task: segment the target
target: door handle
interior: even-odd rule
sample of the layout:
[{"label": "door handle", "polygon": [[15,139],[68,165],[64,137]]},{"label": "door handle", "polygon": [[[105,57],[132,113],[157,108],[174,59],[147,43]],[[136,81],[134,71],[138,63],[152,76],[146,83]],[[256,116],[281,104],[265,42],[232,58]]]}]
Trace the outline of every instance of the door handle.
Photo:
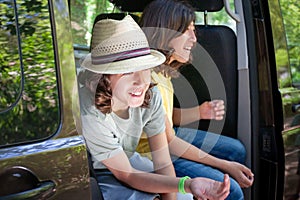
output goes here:
[{"label": "door handle", "polygon": [[49,197],[51,192],[54,189],[55,185],[52,181],[46,181],[44,182],[43,182],[36,188],[29,190],[17,193],[4,196],[0,197],[0,200],[7,200],[32,199],[46,199],[46,197]]},{"label": "door handle", "polygon": [[45,199],[51,196],[55,193],[55,183],[52,181],[39,181],[35,174],[26,168],[17,166],[7,169],[0,174],[0,200],[8,200],[31,199]]}]

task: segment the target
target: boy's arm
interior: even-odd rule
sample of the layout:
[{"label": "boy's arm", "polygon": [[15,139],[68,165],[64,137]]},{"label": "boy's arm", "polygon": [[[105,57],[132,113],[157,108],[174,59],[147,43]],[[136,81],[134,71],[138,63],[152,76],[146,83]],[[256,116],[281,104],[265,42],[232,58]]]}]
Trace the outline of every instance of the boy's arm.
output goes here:
[{"label": "boy's arm", "polygon": [[[167,139],[165,133],[161,133],[163,134],[158,134],[154,136],[148,138],[149,144],[151,151],[154,167],[155,173],[169,176],[174,177],[176,177],[175,171],[170,156],[168,144]],[[164,193],[166,194],[161,194],[163,200],[164,199],[176,199],[176,193]]]},{"label": "boy's arm", "polygon": [[[139,170],[134,169],[131,165],[125,153],[121,152],[114,156],[102,161],[105,166],[110,170],[119,181],[123,182],[132,187],[139,190],[149,192],[156,193],[160,192],[164,193],[172,190],[176,192],[177,181],[172,177],[168,178],[167,176],[163,176],[153,173],[144,172]],[[170,184],[165,184],[168,182]],[[173,186],[172,184],[173,181]]]},{"label": "boy's arm", "polygon": [[[120,152],[120,153],[101,162],[112,172],[117,179],[136,189],[147,192],[164,194],[167,193],[178,193],[178,185],[180,178],[153,173],[149,173],[136,170],[132,168],[126,155],[124,152]],[[224,182],[220,182],[205,178],[198,178],[186,180],[184,187],[186,192],[191,193],[200,198],[216,200],[224,199],[228,196],[229,192],[230,185],[229,176],[225,174],[224,178]],[[167,198],[165,199],[176,199],[176,195],[175,197]]]},{"label": "boy's arm", "polygon": [[166,136],[164,132],[148,138],[149,142],[150,149],[153,151],[152,154],[153,161],[155,173],[149,173],[140,171],[133,168],[130,163],[124,151],[122,151],[114,156],[104,160],[102,162],[114,175],[117,179],[123,182],[136,189],[147,192],[157,193],[161,193],[163,198],[168,200],[172,200],[176,199],[177,194],[178,190],[178,183],[179,179],[174,177],[176,177],[175,172],[170,156]]}]

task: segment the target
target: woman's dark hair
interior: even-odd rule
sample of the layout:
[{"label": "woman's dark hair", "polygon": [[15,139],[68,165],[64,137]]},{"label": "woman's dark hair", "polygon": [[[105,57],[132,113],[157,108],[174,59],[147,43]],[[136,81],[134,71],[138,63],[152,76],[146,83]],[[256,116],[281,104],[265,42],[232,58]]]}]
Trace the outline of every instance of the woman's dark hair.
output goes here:
[{"label": "woman's dark hair", "polygon": [[[100,79],[96,88],[95,97],[95,105],[98,110],[105,114],[110,113],[112,110],[111,106],[112,90],[111,91],[109,76],[111,75],[103,74]],[[146,92],[144,101],[141,107],[146,108],[150,107],[149,106],[152,95],[150,88],[154,87],[157,84],[151,83],[149,88]]]},{"label": "woman's dark hair", "polygon": [[164,65],[159,66],[164,73],[172,77],[172,71],[177,71],[178,68],[184,64],[175,61],[168,65],[167,65],[174,50],[169,47],[169,44],[172,39],[178,37],[187,30],[190,23],[195,21],[196,18],[194,10],[186,1],[180,0],[155,0],[150,2],[144,10],[140,21],[140,25],[145,33],[149,42],[150,47],[158,50],[165,54],[167,59]]}]

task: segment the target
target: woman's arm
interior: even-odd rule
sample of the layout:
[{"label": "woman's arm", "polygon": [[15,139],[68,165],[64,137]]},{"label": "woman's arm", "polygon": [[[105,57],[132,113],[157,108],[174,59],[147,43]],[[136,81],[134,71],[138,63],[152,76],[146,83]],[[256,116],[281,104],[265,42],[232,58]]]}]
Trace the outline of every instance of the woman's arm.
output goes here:
[{"label": "woman's arm", "polygon": [[195,106],[195,107],[183,109],[181,108],[173,108],[173,124],[177,126],[184,125],[186,125],[195,121],[201,120],[200,119],[200,117],[199,106]]},{"label": "woman's arm", "polygon": [[170,153],[179,157],[180,157],[197,162],[210,166],[211,166],[231,175],[231,176],[237,180],[241,187],[248,187],[252,185],[253,181],[253,174],[250,169],[243,165],[239,163],[225,160],[212,156],[191,144],[175,136],[173,130],[167,117],[165,117],[166,123],[166,130],[167,138],[169,145]]},{"label": "woman's arm", "polygon": [[177,126],[184,125],[203,119],[209,119],[222,120],[225,113],[224,101],[220,100],[212,100],[214,101],[206,102],[203,103],[199,106],[188,108],[183,109],[179,108],[173,108],[173,124]]}]

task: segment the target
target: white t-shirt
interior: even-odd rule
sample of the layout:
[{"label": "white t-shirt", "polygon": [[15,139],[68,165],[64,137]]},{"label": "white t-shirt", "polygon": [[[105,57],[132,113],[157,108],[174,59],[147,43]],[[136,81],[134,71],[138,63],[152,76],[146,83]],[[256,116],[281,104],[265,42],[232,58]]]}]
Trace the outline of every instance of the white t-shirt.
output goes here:
[{"label": "white t-shirt", "polygon": [[147,134],[148,137],[165,132],[164,111],[162,105],[161,95],[156,87],[152,88],[152,97],[149,108],[129,108],[129,119],[123,119],[112,113],[108,114],[104,114],[95,108],[93,101],[94,97],[88,89],[84,87],[79,89],[83,134],[92,157],[94,168],[97,169],[105,168],[101,161],[111,157],[122,151],[126,153],[129,159],[135,151],[143,131]]}]

